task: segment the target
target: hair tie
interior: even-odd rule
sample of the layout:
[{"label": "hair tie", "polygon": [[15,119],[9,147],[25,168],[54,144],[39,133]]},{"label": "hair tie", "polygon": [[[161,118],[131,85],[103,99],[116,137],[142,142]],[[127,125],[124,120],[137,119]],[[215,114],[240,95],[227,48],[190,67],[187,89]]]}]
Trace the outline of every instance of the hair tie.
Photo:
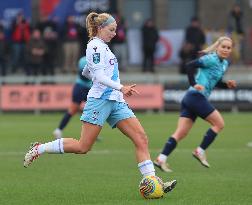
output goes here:
[{"label": "hair tie", "polygon": [[92,20],[95,21],[97,20],[97,16],[92,16]]}]

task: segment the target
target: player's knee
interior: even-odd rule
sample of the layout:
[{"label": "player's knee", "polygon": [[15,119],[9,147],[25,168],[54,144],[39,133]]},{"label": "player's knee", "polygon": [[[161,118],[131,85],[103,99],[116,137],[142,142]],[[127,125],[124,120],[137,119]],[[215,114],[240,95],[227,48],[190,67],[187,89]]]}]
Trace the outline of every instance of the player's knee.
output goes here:
[{"label": "player's knee", "polygon": [[214,124],[213,130],[218,133],[224,129],[225,123],[223,122],[221,122],[219,123],[215,125]]},{"label": "player's knee", "polygon": [[218,124],[218,127],[219,131],[223,130],[225,125],[225,124],[226,123],[222,122]]},{"label": "player's knee", "polygon": [[91,147],[89,147],[79,146],[78,153],[79,154],[87,154],[91,149]]}]

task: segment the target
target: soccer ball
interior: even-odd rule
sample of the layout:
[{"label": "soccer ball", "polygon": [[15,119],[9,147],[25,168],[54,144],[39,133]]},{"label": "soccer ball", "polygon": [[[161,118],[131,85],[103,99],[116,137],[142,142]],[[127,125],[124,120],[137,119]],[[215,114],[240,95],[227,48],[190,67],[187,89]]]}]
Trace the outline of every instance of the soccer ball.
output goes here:
[{"label": "soccer ball", "polygon": [[159,177],[155,176],[146,176],[140,181],[139,188],[140,193],[144,198],[149,199],[155,199],[163,197],[164,193],[163,187],[163,183],[161,179]]}]

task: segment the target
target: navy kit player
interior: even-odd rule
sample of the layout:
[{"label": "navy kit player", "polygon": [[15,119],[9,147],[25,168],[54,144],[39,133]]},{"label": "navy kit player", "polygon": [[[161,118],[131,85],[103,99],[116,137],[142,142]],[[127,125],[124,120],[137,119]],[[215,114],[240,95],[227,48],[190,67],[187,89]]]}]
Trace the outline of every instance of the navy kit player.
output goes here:
[{"label": "navy kit player", "polygon": [[[205,167],[211,167],[207,161],[205,151],[215,139],[218,134],[224,127],[224,121],[219,111],[215,109],[213,105],[207,100],[215,86],[223,88],[235,88],[237,83],[233,80],[229,80],[226,82],[222,81],[223,76],[229,65],[228,61],[226,59],[230,56],[232,49],[232,40],[228,37],[224,36],[219,38],[216,42],[201,52],[205,54],[205,55],[188,63],[187,68],[190,87],[183,98],[181,104],[181,111],[176,130],[168,139],[162,151],[154,162],[155,166],[159,167],[163,171],[168,172],[172,171],[167,162],[167,158],[176,147],[178,142],[186,137],[194,124],[195,120],[199,117],[203,119],[209,123],[211,127],[206,132],[200,145],[192,153],[195,158]],[[194,75],[194,69],[198,69],[195,77]]]},{"label": "navy kit player", "polygon": [[[112,128],[116,127],[132,141],[135,147],[136,158],[138,163],[138,168],[143,176],[155,175],[155,171],[153,163],[150,158],[148,147],[148,140],[145,132],[139,121],[134,114],[125,101],[122,95],[129,96],[139,93],[135,88],[136,84],[130,85],[122,85],[120,82],[118,66],[117,60],[114,54],[112,53],[107,44],[116,34],[116,29],[117,25],[115,20],[110,14],[104,13],[99,14],[92,12],[86,17],[86,25],[90,39],[89,43],[87,45],[86,54],[87,64],[83,70],[83,75],[92,80],[93,84],[88,94],[87,101],[80,119],[82,122],[82,127],[80,139],[78,140],[71,138],[63,138],[50,142],[42,144],[38,143],[34,143],[28,152],[26,153],[24,161],[24,166],[27,167],[36,159],[41,155],[45,153],[65,153],[86,154],[92,147],[106,120]],[[172,180],[164,183],[164,191],[167,192],[172,190],[176,184],[176,180]]]},{"label": "navy kit player", "polygon": [[63,130],[67,125],[72,117],[73,116],[80,110],[81,103],[86,101],[87,99],[88,92],[92,85],[92,81],[82,75],[82,71],[86,64],[86,57],[84,56],[79,59],[78,66],[78,73],[72,92],[72,98],[71,103],[67,111],[64,115],[59,124],[58,128],[56,128],[53,132],[54,137],[57,139],[62,138],[63,136],[62,132]]}]

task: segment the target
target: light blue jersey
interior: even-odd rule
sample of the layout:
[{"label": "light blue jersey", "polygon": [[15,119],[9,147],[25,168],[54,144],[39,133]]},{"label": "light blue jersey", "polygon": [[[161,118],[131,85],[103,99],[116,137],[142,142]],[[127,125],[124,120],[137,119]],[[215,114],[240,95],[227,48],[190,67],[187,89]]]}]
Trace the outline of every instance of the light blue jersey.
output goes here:
[{"label": "light blue jersey", "polygon": [[[198,91],[200,92],[205,96],[208,98],[216,85],[222,78],[229,65],[228,61],[224,59],[220,59],[217,54],[218,53],[214,52],[203,56],[198,59],[200,65],[201,65],[198,69],[198,71],[195,77],[196,84],[200,84],[200,85],[204,86],[205,89],[202,91]],[[196,90],[195,88],[191,86],[188,90]]]},{"label": "light blue jersey", "polygon": [[84,56],[82,57],[81,57],[78,63],[78,75],[75,82],[84,86],[88,88],[91,88],[92,84],[92,81],[82,75],[82,71],[86,64],[87,64],[86,57]]}]

